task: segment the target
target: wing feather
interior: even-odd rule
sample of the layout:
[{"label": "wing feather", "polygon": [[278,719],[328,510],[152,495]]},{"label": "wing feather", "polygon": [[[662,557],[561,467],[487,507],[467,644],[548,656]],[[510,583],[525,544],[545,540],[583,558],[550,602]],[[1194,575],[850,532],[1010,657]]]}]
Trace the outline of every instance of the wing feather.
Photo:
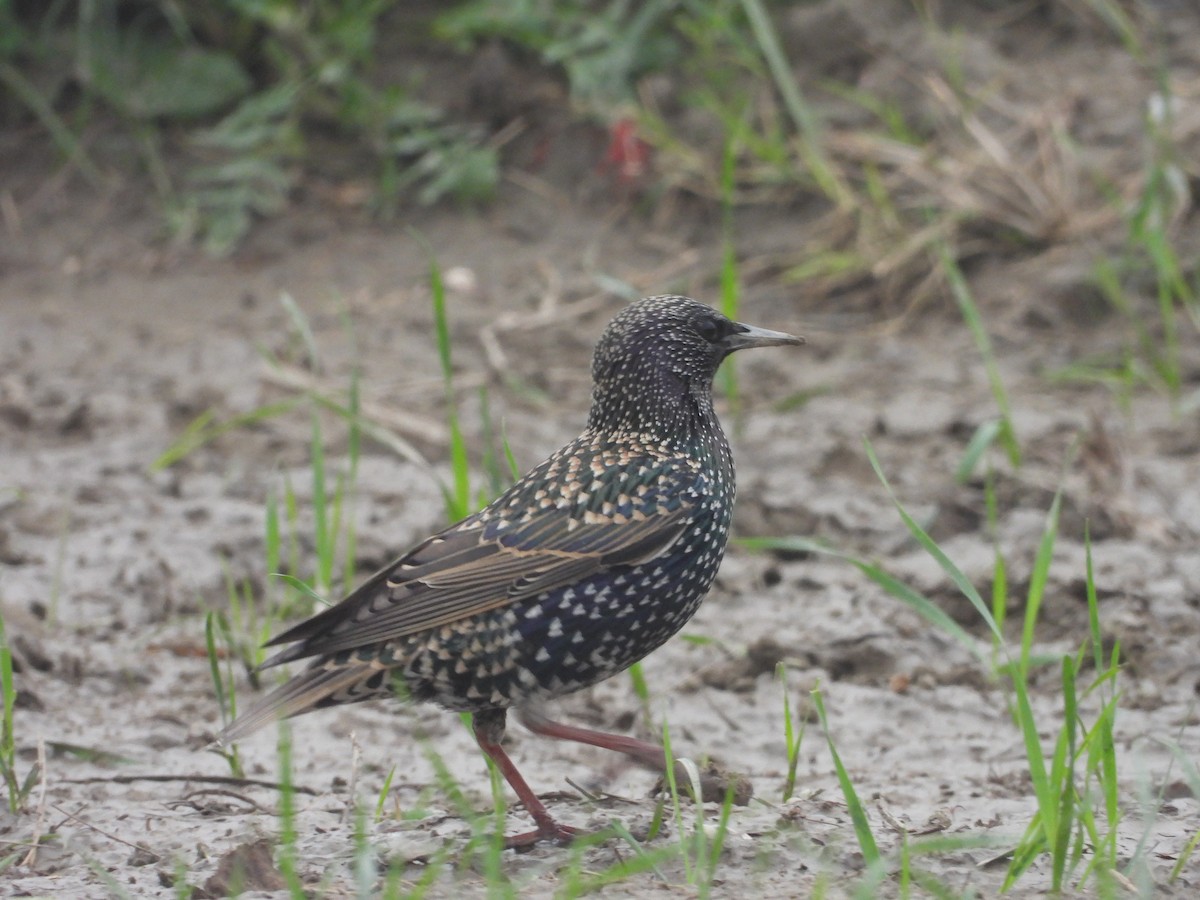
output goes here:
[{"label": "wing feather", "polygon": [[[674,481],[642,499],[638,515],[600,516],[585,522],[580,510],[567,506],[541,509],[515,524],[497,524],[498,517],[478,514],[422,543],[368,581],[339,604],[277,636],[269,645],[293,644],[267,661],[265,667],[305,657],[319,656],[398,639],[509,605],[577,582],[614,567],[640,564],[666,551],[684,531],[703,490],[693,472],[665,465],[651,474],[674,473]],[[592,503],[608,502],[620,492],[604,489]],[[659,496],[670,497],[670,504],[656,502]],[[490,509],[503,509],[503,497]]]}]

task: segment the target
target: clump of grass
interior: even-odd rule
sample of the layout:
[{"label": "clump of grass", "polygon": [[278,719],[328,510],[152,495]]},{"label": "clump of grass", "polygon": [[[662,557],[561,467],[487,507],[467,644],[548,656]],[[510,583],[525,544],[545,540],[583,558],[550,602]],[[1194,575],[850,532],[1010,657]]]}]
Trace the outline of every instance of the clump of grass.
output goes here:
[{"label": "clump of grass", "polygon": [[[757,540],[751,546],[831,553],[848,561],[888,592],[959,641],[1004,682],[1010,693],[1010,710],[1021,737],[1036,809],[1013,850],[1003,889],[1012,888],[1041,856],[1049,856],[1051,890],[1060,891],[1073,884],[1081,890],[1089,881],[1104,893],[1127,881],[1122,872],[1137,862],[1123,863],[1118,854],[1117,835],[1122,813],[1118,793],[1118,763],[1114,736],[1119,696],[1120,646],[1105,650],[1089,539],[1085,534],[1088,631],[1077,652],[1049,660],[1035,654],[1035,636],[1046,594],[1058,529],[1061,495],[1056,495],[1049,509],[1030,573],[1019,645],[1011,648],[1002,631],[1006,609],[1006,562],[997,547],[993,591],[989,605],[953,561],[904,508],[895,495],[869,442],[866,454],[911,536],[930,554],[976,610],[993,638],[992,655],[988,655],[980,644],[925,596],[887,574],[882,567],[801,539]],[[1052,721],[1036,716],[1031,698],[1032,678],[1050,661],[1058,664],[1062,710]],[[835,749],[831,746],[835,767],[868,868],[882,860],[863,812]],[[988,481],[988,517],[994,535],[995,497]],[[1049,755],[1043,748],[1043,734],[1055,734]],[[901,847],[903,866],[916,846]],[[825,724],[823,700],[815,696],[818,713]],[[1086,720],[1084,701],[1094,708],[1090,724]]]},{"label": "clump of grass", "polygon": [[[959,569],[904,509],[892,493],[892,500],[912,535],[932,555],[985,619],[1005,660],[997,669],[1012,689],[1014,716],[1024,743],[1027,764],[1038,808],[1013,854],[1004,887],[1011,887],[1038,857],[1047,852],[1052,860],[1051,888],[1058,892],[1077,874],[1081,882],[1090,876],[1102,881],[1117,869],[1116,836],[1120,813],[1117,801],[1116,763],[1113,736],[1118,697],[1115,686],[1119,670],[1119,645],[1108,660],[1104,658],[1090,546],[1087,541],[1087,568],[1089,635],[1076,655],[1061,658],[1063,710],[1055,746],[1048,763],[1040,737],[1049,727],[1035,716],[1030,698],[1030,683],[1034,667],[1042,662],[1032,652],[1057,537],[1061,494],[1056,495],[1047,514],[1045,527],[1035,556],[1026,599],[1020,646],[1014,660],[991,611]],[[1101,697],[1101,707],[1091,728],[1082,727],[1079,680],[1087,657],[1097,673],[1082,694]],[[1093,860],[1081,874],[1077,868],[1087,848],[1094,848]],[[868,443],[868,454],[884,486],[891,490]],[[1103,819],[1096,815],[1094,793],[1101,792]],[[999,608],[999,601],[994,597],[993,608]]]},{"label": "clump of grass", "polygon": [[[1017,719],[1025,740],[1027,762],[1039,807],[1015,851],[1005,881],[1005,890],[1014,884],[1042,852],[1051,856],[1051,888],[1059,892],[1073,879],[1087,852],[1092,856],[1078,878],[1080,887],[1091,876],[1102,891],[1114,891],[1121,863],[1117,846],[1117,828],[1120,818],[1114,733],[1118,698],[1116,686],[1121,655],[1118,643],[1107,657],[1103,649],[1089,540],[1087,544],[1087,585],[1090,637],[1076,654],[1061,657],[1063,718],[1048,766],[1041,748],[1039,727],[1028,701],[1029,638],[1045,581],[1056,530],[1057,504],[1051,510],[1033,573],[1019,664],[1020,676],[1012,678],[1017,700]],[[1091,728],[1084,726],[1079,707],[1079,700],[1095,693],[1101,705]],[[1082,692],[1080,681],[1087,663],[1096,674]]]},{"label": "clump of grass", "polygon": [[[301,530],[299,500],[289,477],[284,476],[282,498],[269,491],[266,505],[264,545],[265,569],[270,575],[262,598],[256,598],[249,580],[237,581],[226,572],[228,615],[222,610],[214,616],[225,646],[227,686],[222,687],[216,662],[216,650],[209,636],[209,656],[218,697],[223,713],[230,721],[236,713],[232,659],[238,659],[257,687],[257,669],[266,657],[265,643],[286,618],[311,614],[315,606],[328,603],[328,597],[347,594],[355,571],[355,529],[352,512],[360,449],[359,429],[351,423],[347,466],[337,474],[333,490],[329,489],[330,470],[324,453],[324,435],[316,410],[311,413],[310,472],[312,483],[312,544],[315,556],[310,575],[301,578],[300,539]],[[240,770],[236,746],[223,752],[235,771]],[[357,416],[357,375],[352,378],[350,409]],[[210,612],[208,630],[211,634],[214,614]]]},{"label": "clump of grass", "polygon": [[[1156,73],[1158,92],[1150,97],[1144,121],[1146,156],[1140,192],[1131,206],[1113,190],[1111,201],[1124,223],[1124,245],[1119,255],[1098,257],[1093,268],[1093,282],[1103,298],[1132,331],[1131,338],[1115,357],[1077,361],[1051,374],[1059,380],[1094,382],[1109,385],[1127,407],[1136,385],[1161,389],[1182,412],[1200,400],[1184,400],[1180,395],[1184,380],[1185,335],[1200,337],[1200,284],[1178,249],[1179,225],[1190,203],[1186,171],[1179,161],[1180,151],[1172,134],[1176,102],[1171,91],[1169,73],[1161,68]],[[1117,13],[1116,4],[1092,0],[1106,20]],[[1113,23],[1119,34],[1129,33],[1132,24],[1126,20]]]}]

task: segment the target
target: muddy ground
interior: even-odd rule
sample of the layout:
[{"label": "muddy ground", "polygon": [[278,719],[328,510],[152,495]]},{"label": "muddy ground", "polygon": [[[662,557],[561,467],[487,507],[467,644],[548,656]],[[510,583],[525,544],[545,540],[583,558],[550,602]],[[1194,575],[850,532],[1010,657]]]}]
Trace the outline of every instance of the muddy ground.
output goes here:
[{"label": "muddy ground", "polygon": [[[361,365],[364,402],[444,478],[447,453],[424,250],[406,229],[417,227],[453,275],[450,305],[465,429],[477,449],[482,439],[475,388],[484,383],[520,465],[529,466],[577,432],[587,411],[589,346],[624,300],[609,290],[616,279],[639,293],[682,291],[715,302],[720,219],[710,206],[685,198],[658,217],[620,198],[597,168],[603,133],[563,130],[550,166],[506,183],[486,210],[413,209],[396,225],[377,225],[313,185],[231,259],[217,262],[165,245],[139,185],[127,182],[101,197],[42,166],[34,135],[7,136],[4,181],[13,203],[0,259],[0,601],[18,665],[16,733],[22,774],[44,756],[45,775],[18,816],[0,813],[0,837],[17,850],[36,836],[55,836],[0,875],[0,893],[27,896],[175,896],[174,878],[203,886],[231,850],[278,833],[276,791],[230,779],[225,761],[205,749],[220,721],[204,651],[204,612],[227,607],[226,575],[262,586],[265,499],[289,477],[307,504],[309,419],[303,411],[230,432],[163,472],[149,466],[202,411],[224,418],[294,394],[263,366],[263,350],[280,355],[321,386],[341,390]],[[924,864],[952,889],[994,895],[1003,880],[1002,850],[1018,839],[1036,810],[1020,734],[1007,711],[1005,691],[968,652],[844,563],[828,557],[775,557],[732,547],[711,597],[683,634],[645,662],[656,722],[667,716],[678,752],[712,755],[751,778],[756,799],[734,810],[716,885],[718,895],[804,896],[823,878],[835,895],[860,875],[862,863],[820,726],[808,724],[794,799],[781,802],[786,766],[777,661],[784,661],[794,704],[820,683],[837,745],[885,852],[899,846],[899,826],[995,839],[997,845],[930,858]],[[992,336],[1026,461],[1015,471],[997,454],[998,542],[1010,565],[1010,614],[1017,620],[1052,494],[1064,487],[1063,514],[1036,651],[1073,653],[1087,636],[1083,523],[1090,522],[1103,631],[1123,647],[1118,742],[1122,790],[1121,854],[1145,860],[1147,886],[1166,896],[1192,896],[1200,884],[1196,860],[1170,885],[1167,876],[1200,824],[1200,803],[1159,737],[1200,756],[1200,414],[1200,339],[1183,331],[1184,411],[1145,388],[1124,406],[1107,387],[1056,384],[1046,372],[1127,342],[1127,323],[1098,304],[1085,274],[1102,243],[980,253],[967,268]],[[742,409],[723,409],[739,467],[738,537],[803,535],[874,558],[986,639],[973,613],[907,532],[867,461],[862,438],[869,437],[898,495],[986,595],[994,558],[980,479],[959,486],[952,475],[976,426],[996,414],[985,370],[960,314],[940,289],[914,311],[867,283],[828,297],[762,275],[745,289],[743,319],[808,335],[806,348],[748,354],[741,361]],[[350,892],[354,798],[370,806],[394,766],[388,815],[369,829],[372,846],[414,883],[437,850],[465,843],[471,828],[437,787],[427,748],[440,752],[477,810],[491,808],[480,755],[457,718],[434,709],[364,706],[315,714],[294,724],[302,878],[336,897]],[[512,726],[510,752],[560,818],[587,827],[618,819],[636,833],[652,820],[654,776],[593,749],[542,741]],[[430,467],[371,440],[364,447],[355,510],[362,573],[445,521]],[[1084,102],[1093,66],[1128,74],[1120,46],[1103,32],[1053,23],[1040,45],[1000,28],[984,37],[1008,76],[1038,63],[1065,99]],[[820,220],[814,202],[743,209],[735,233],[747,256],[806,245]],[[622,677],[560,702],[557,711],[572,722],[651,737],[628,679]],[[1114,125],[1105,108],[1140,109],[1153,85],[1135,73],[1115,81],[1080,128],[1130,129],[1114,145],[1137,157],[1136,114]],[[552,896],[570,851],[548,846],[503,861],[520,896]],[[681,865],[610,887],[615,895],[688,896]],[[279,296],[286,291],[308,315],[322,360],[307,370]],[[1062,711],[1056,667],[1035,676],[1035,708],[1053,741]],[[1175,48],[1181,86],[1200,80],[1200,24],[1183,22]],[[276,779],[275,735],[261,733],[242,745],[249,778]],[[472,867],[441,873],[434,894],[483,895],[485,876]],[[619,841],[586,852],[584,867],[603,871],[629,852]],[[1050,881],[1043,861],[1016,886],[1015,896],[1038,896]],[[336,466],[346,455],[344,433],[327,421],[328,453]],[[518,147],[506,164],[523,171]],[[1190,211],[1178,227],[1198,230]]]}]

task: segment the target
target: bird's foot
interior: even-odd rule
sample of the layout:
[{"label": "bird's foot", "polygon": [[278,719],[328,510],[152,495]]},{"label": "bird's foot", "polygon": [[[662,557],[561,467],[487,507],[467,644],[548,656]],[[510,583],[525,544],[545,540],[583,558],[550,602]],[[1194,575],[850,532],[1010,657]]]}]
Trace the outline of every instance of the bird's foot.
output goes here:
[{"label": "bird's foot", "polygon": [[542,841],[552,842],[562,846],[568,845],[577,837],[588,833],[580,829],[559,823],[551,818],[538,823],[537,830],[505,837],[505,848],[515,850],[519,852],[531,849],[535,845]]}]

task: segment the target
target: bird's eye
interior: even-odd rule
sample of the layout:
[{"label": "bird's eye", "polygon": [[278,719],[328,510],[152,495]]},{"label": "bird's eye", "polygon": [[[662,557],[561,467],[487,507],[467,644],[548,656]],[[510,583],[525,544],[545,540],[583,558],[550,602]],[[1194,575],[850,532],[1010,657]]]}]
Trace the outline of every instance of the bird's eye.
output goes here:
[{"label": "bird's eye", "polygon": [[700,337],[708,342],[713,343],[720,339],[724,334],[724,329],[718,321],[712,318],[705,317],[696,322],[696,330]]}]

